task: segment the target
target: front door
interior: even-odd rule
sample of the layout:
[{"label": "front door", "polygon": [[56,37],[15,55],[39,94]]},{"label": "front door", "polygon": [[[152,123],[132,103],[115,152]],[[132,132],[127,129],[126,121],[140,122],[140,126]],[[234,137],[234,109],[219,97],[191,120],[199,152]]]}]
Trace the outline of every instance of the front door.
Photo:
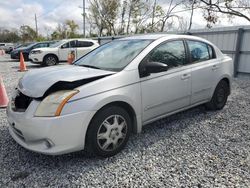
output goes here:
[{"label": "front door", "polygon": [[149,54],[141,63],[146,63],[151,61],[155,62],[159,62],[167,64],[169,68],[166,72],[156,73],[151,74],[148,76],[141,78],[142,112],[143,112],[142,117],[144,123],[159,116],[178,110],[190,105],[191,89],[191,71],[189,67],[184,65],[188,62],[187,61],[184,44],[182,40],[172,41],[164,43],[152,50]]}]

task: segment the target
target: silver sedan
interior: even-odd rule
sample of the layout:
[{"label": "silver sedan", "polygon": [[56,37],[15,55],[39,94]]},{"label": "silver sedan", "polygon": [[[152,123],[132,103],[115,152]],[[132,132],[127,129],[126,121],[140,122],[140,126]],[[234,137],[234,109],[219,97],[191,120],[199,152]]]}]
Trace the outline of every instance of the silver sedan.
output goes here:
[{"label": "silver sedan", "polygon": [[103,45],[77,60],[73,65],[43,68],[26,73],[24,77],[20,79],[11,101],[7,109],[10,135],[23,147],[33,151],[51,155],[57,155],[82,150],[98,156],[108,157],[116,154],[124,148],[132,132],[138,133],[142,131],[142,126],[159,119],[204,103],[208,110],[220,110],[225,106],[227,98],[230,93],[233,64],[231,58],[224,56],[216,46],[205,40],[197,37],[180,35],[143,35],[119,39]]}]

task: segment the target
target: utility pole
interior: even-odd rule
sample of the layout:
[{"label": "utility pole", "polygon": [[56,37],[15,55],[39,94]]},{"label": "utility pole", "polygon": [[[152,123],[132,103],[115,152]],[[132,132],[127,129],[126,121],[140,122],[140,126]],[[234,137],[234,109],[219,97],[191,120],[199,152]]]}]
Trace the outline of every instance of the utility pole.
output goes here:
[{"label": "utility pole", "polygon": [[36,31],[36,35],[38,38],[38,30],[37,21],[37,17],[35,13],[35,19]]},{"label": "utility pole", "polygon": [[82,6],[83,10],[83,36],[85,39],[85,0],[83,0],[83,8]]}]

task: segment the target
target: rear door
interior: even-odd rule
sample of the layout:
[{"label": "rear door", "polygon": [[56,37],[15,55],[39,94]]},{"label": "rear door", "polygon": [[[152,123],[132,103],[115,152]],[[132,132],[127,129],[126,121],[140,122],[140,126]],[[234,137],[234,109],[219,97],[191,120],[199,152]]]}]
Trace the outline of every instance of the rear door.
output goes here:
[{"label": "rear door", "polygon": [[59,60],[62,61],[67,61],[68,57],[68,55],[71,51],[75,51],[76,50],[77,42],[76,40],[72,40],[72,41],[67,42],[62,45],[61,46],[59,49]]},{"label": "rear door", "polygon": [[81,57],[93,49],[94,43],[90,41],[88,41],[78,40],[77,43],[77,59]]},{"label": "rear door", "polygon": [[151,61],[156,62],[166,63],[170,67],[167,71],[159,73],[154,73],[147,76],[141,78],[142,112],[143,112],[142,117],[144,123],[149,121],[160,116],[183,108],[190,105],[191,87],[191,69],[186,66],[187,61],[184,43],[182,40],[172,41],[166,42],[160,45],[153,50],[149,54],[141,63],[146,63]]},{"label": "rear door", "polygon": [[192,70],[192,91],[191,104],[194,104],[206,101],[210,99],[213,92],[213,87],[217,84],[218,76],[217,72],[220,68],[221,65],[219,64],[214,51],[213,47],[206,43],[199,41],[191,40],[187,40],[187,45],[190,52],[190,58]]}]

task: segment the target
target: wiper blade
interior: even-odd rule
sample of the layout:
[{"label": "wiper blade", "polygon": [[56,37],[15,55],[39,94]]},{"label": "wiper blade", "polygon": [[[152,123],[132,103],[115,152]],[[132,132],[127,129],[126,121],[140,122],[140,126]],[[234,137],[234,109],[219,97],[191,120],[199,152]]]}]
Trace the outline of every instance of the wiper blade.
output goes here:
[{"label": "wiper blade", "polygon": [[89,65],[78,65],[81,66],[95,69],[100,69],[100,68],[95,66]]}]

